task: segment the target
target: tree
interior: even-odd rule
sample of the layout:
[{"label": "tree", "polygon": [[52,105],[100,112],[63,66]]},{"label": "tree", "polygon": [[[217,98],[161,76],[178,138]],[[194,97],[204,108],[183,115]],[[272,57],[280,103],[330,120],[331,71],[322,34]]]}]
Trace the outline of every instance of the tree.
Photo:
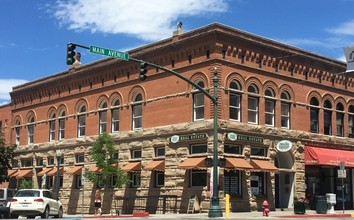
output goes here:
[{"label": "tree", "polygon": [[8,181],[8,170],[12,168],[11,165],[11,161],[13,157],[14,150],[16,146],[5,146],[5,140],[0,130],[0,183],[7,181]]},{"label": "tree", "polygon": [[30,179],[23,179],[20,181],[19,188],[20,189],[32,189],[33,187],[33,181]]},{"label": "tree", "polygon": [[90,156],[93,161],[95,161],[100,173],[98,174],[92,171],[86,171],[84,175],[90,181],[100,186],[107,185],[109,182],[111,177],[115,177],[114,187],[120,187],[128,182],[129,180],[126,174],[119,169],[118,168],[118,158],[114,146],[114,142],[110,135],[106,133],[101,133],[98,137],[95,143],[92,147],[90,152]]}]

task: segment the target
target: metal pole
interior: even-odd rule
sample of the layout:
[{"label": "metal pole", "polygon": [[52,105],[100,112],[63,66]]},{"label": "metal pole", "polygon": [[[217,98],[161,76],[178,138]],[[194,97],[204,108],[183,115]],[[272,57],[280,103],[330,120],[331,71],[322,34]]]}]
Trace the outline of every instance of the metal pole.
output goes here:
[{"label": "metal pole", "polygon": [[[344,183],[343,178],[344,180],[343,175],[341,179],[342,181],[342,204],[343,214],[345,209],[344,194]],[[343,170],[343,172],[346,172],[346,170]]]},{"label": "metal pole", "polygon": [[218,78],[217,76],[218,72],[216,66],[214,69],[214,76],[213,81],[214,93],[213,98],[214,110],[213,125],[214,123],[213,134],[214,137],[213,142],[213,194],[211,199],[210,208],[208,215],[210,217],[222,217],[222,213],[219,202],[218,175],[218,123],[217,119],[218,111],[218,96],[217,92],[218,86]]},{"label": "metal pole", "polygon": [[59,177],[60,161],[60,155],[58,154],[56,155],[57,161],[57,166],[56,181],[56,198],[59,199]]}]

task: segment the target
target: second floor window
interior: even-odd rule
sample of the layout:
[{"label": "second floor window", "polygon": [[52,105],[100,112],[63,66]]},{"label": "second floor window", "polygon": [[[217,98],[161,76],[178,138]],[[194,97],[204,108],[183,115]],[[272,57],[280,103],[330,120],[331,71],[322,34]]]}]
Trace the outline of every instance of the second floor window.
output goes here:
[{"label": "second floor window", "polygon": [[27,127],[28,131],[28,144],[33,144],[34,142],[34,118],[35,117],[31,116],[28,121],[28,123],[29,123]]},{"label": "second floor window", "polygon": [[260,147],[251,147],[251,155],[254,156],[263,156],[263,157],[267,156],[266,148]]},{"label": "second floor window", "polygon": [[324,104],[324,134],[328,135],[332,135],[332,109],[331,111],[332,106],[330,102],[327,99]]},{"label": "second floor window", "polygon": [[76,164],[84,163],[85,162],[84,158],[84,154],[79,154],[75,155],[75,160]]},{"label": "second floor window", "polygon": [[265,98],[266,96],[265,105],[265,125],[274,127],[275,125],[275,99],[274,101],[275,94],[273,90],[269,88],[265,91]]},{"label": "second floor window", "polygon": [[113,100],[112,107],[114,107],[111,112],[111,130],[112,134],[114,132],[118,132],[119,130],[119,112],[120,114],[118,106],[120,105],[119,100],[115,100],[114,102]]},{"label": "second floor window", "polygon": [[133,130],[141,129],[142,127],[142,95],[140,94],[136,94],[133,99],[134,104],[133,102],[132,113],[132,126]]},{"label": "second floor window", "polygon": [[16,145],[19,145],[20,141],[20,122],[18,121],[16,121],[15,134],[15,141]]},{"label": "second floor window", "polygon": [[240,94],[236,92],[241,90],[241,87],[238,82],[234,81],[233,80],[230,84],[230,92],[229,103],[230,107],[229,118],[233,120],[240,121],[241,119],[241,94]]},{"label": "second floor window", "polygon": [[49,124],[49,141],[51,141],[55,140],[55,121],[56,117],[55,113],[53,113],[50,115]]},{"label": "second floor window", "polygon": [[141,152],[142,154],[141,150],[132,150],[131,153],[131,158],[133,159],[137,159],[141,158],[142,155]]},{"label": "second floor window", "polygon": [[190,148],[190,154],[202,154],[207,153],[207,145],[205,144],[200,144],[196,145],[191,145]]},{"label": "second floor window", "polygon": [[339,103],[338,103],[336,107],[337,112],[336,113],[336,128],[337,126],[336,132],[337,136],[342,137],[344,136],[344,108],[343,104]]},{"label": "second floor window", "polygon": [[[204,94],[202,94],[198,89],[193,95],[193,121],[203,120],[204,118]],[[199,81],[198,83],[197,81],[197,85],[203,88],[204,88],[204,83],[201,81]]]},{"label": "second floor window", "polygon": [[290,96],[288,92],[283,92],[281,95],[281,101],[282,99],[281,106],[281,128],[284,128],[289,129],[290,127],[290,105],[289,100],[290,102]]},{"label": "second floor window", "polygon": [[349,112],[348,117],[348,135],[350,138],[354,138],[354,106],[352,105],[350,105],[348,111]]},{"label": "second floor window", "polygon": [[253,84],[248,87],[249,98],[248,96],[248,123],[254,124],[258,124],[258,98],[256,97],[250,96],[250,94],[258,94],[258,88],[254,85]]},{"label": "second floor window", "polygon": [[65,138],[65,111],[63,111],[60,113],[59,120],[59,126],[58,139],[61,140]]},{"label": "second floor window", "polygon": [[313,97],[310,102],[311,107],[310,108],[310,131],[313,133],[318,133],[319,131],[319,126],[318,122],[319,118],[319,103],[317,99]]},{"label": "second floor window", "polygon": [[82,137],[85,136],[86,120],[86,105],[85,107],[84,105],[79,108],[78,125],[78,137]]},{"label": "second floor window", "polygon": [[102,109],[99,113],[99,133],[101,134],[105,132],[106,132],[107,128],[107,103],[105,102],[101,104],[100,109]]}]

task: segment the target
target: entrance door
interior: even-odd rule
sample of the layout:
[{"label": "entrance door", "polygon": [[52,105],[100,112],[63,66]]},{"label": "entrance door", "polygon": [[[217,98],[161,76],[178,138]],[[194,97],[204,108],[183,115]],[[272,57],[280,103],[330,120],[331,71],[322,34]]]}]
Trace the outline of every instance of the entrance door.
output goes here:
[{"label": "entrance door", "polygon": [[293,159],[290,153],[288,152],[278,152],[276,158],[275,164],[279,169],[290,170],[288,171],[282,171],[276,174],[275,183],[275,207],[278,208],[292,208],[293,203],[294,187],[294,174],[291,170],[293,166]]}]

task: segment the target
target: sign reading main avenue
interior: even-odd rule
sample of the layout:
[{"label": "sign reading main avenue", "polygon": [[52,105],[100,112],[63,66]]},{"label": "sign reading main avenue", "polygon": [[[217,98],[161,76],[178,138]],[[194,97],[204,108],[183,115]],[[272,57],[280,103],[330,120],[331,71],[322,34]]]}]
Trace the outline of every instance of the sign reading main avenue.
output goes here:
[{"label": "sign reading main avenue", "polygon": [[205,139],[207,138],[207,134],[205,133],[198,133],[196,134],[180,135],[181,136],[177,135],[173,135],[170,139],[170,140],[172,143],[176,143],[182,141],[198,140]]},{"label": "sign reading main avenue", "polygon": [[94,53],[107,56],[124,60],[128,61],[129,59],[129,54],[125,52],[122,52],[105,48],[103,48],[95,46],[90,46],[90,48],[89,48],[91,53]]}]

